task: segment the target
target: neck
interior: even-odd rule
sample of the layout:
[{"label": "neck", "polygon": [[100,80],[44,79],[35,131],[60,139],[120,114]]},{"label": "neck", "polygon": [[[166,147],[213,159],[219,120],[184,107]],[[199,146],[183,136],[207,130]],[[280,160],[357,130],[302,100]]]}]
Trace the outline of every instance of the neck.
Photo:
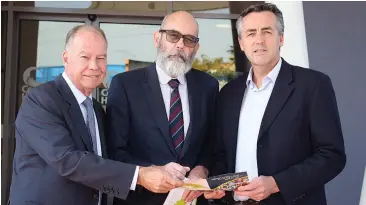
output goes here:
[{"label": "neck", "polygon": [[93,89],[84,88],[78,83],[74,82],[73,78],[72,76],[68,74],[67,69],[65,73],[67,77],[75,87],[77,89],[84,95],[87,97],[91,96],[90,95],[93,91]]},{"label": "neck", "polygon": [[278,59],[266,65],[253,65],[252,69],[253,73],[252,77],[254,82],[259,89],[262,85],[262,82],[265,76],[267,76],[274,68],[278,62],[279,61],[279,57]]},{"label": "neck", "polygon": [[93,89],[82,88],[76,84],[74,83],[73,83],[75,86],[84,96],[89,97],[90,95],[93,91]]},{"label": "neck", "polygon": [[92,90],[87,89],[81,90],[79,89],[82,93],[83,94],[87,97],[89,97],[91,95],[92,91]]}]

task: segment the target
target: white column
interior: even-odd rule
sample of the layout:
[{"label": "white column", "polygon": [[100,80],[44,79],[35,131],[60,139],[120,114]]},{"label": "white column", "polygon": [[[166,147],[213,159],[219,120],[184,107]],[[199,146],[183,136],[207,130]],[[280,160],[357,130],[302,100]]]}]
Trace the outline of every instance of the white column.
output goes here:
[{"label": "white column", "polygon": [[303,9],[303,5],[301,1],[267,1],[268,3],[272,3],[276,5],[282,12],[284,20],[284,45],[281,49],[281,55],[285,60],[291,64],[308,68],[309,64],[307,46],[305,28]]},{"label": "white column", "polygon": [[359,205],[366,205],[366,167],[365,165],[365,170],[363,182],[361,194],[360,203]]}]

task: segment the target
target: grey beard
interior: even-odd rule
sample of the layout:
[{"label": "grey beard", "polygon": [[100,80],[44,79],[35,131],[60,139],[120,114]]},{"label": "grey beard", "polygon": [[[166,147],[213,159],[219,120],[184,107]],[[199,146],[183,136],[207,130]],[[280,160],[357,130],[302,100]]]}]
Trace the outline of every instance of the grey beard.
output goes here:
[{"label": "grey beard", "polygon": [[158,52],[157,61],[157,65],[169,76],[173,78],[177,78],[177,77],[185,75],[187,72],[191,70],[192,62],[188,61],[183,61],[183,62],[176,60],[170,60],[166,57],[160,52]]}]

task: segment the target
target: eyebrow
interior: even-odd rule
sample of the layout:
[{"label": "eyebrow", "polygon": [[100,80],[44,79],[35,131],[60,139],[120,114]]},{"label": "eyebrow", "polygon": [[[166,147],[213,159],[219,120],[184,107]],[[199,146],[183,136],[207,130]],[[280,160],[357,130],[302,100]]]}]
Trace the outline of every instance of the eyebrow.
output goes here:
[{"label": "eyebrow", "polygon": [[[97,57],[105,57],[108,55],[106,54],[99,54],[101,55],[97,55]],[[79,55],[88,54],[84,51],[82,51],[77,54]]]},{"label": "eyebrow", "polygon": [[262,31],[269,30],[274,30],[270,27],[265,27],[261,29]]},{"label": "eyebrow", "polygon": [[77,54],[79,55],[86,54],[84,51],[81,51]]},{"label": "eyebrow", "polygon": [[[272,30],[274,30],[270,27],[265,27],[260,29],[262,30],[260,31]],[[248,29],[247,28],[246,33],[252,32],[256,32],[258,30],[254,29]]]},{"label": "eyebrow", "polygon": [[195,38],[199,38],[195,36],[196,35],[188,34],[183,34],[180,32],[176,30],[172,29],[165,29],[167,30],[163,29],[162,30],[175,32],[180,34],[184,36],[189,36]]}]

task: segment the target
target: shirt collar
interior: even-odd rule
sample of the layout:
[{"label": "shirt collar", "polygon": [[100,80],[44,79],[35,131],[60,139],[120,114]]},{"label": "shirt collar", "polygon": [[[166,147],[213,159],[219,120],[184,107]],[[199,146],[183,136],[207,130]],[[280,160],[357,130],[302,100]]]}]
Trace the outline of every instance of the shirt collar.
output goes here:
[{"label": "shirt collar", "polygon": [[[166,74],[165,71],[163,71],[156,63],[156,68],[160,84],[168,84],[168,83],[172,78],[173,80],[173,78]],[[186,84],[186,80],[185,75],[181,75],[183,76],[178,76],[177,79],[179,80],[180,84]]]},{"label": "shirt collar", "polygon": [[[265,76],[264,80],[267,80],[265,79],[272,81],[274,84],[278,76],[282,63],[282,61],[281,57],[273,69]],[[253,79],[253,71],[251,67],[246,81],[247,88],[248,87],[253,83],[252,77]]]},{"label": "shirt collar", "polygon": [[[84,102],[87,97],[78,89],[75,86],[66,74],[64,71],[62,74],[62,78],[63,77],[70,88],[78,103],[80,105]],[[88,97],[92,100],[92,97],[91,93]]]}]

